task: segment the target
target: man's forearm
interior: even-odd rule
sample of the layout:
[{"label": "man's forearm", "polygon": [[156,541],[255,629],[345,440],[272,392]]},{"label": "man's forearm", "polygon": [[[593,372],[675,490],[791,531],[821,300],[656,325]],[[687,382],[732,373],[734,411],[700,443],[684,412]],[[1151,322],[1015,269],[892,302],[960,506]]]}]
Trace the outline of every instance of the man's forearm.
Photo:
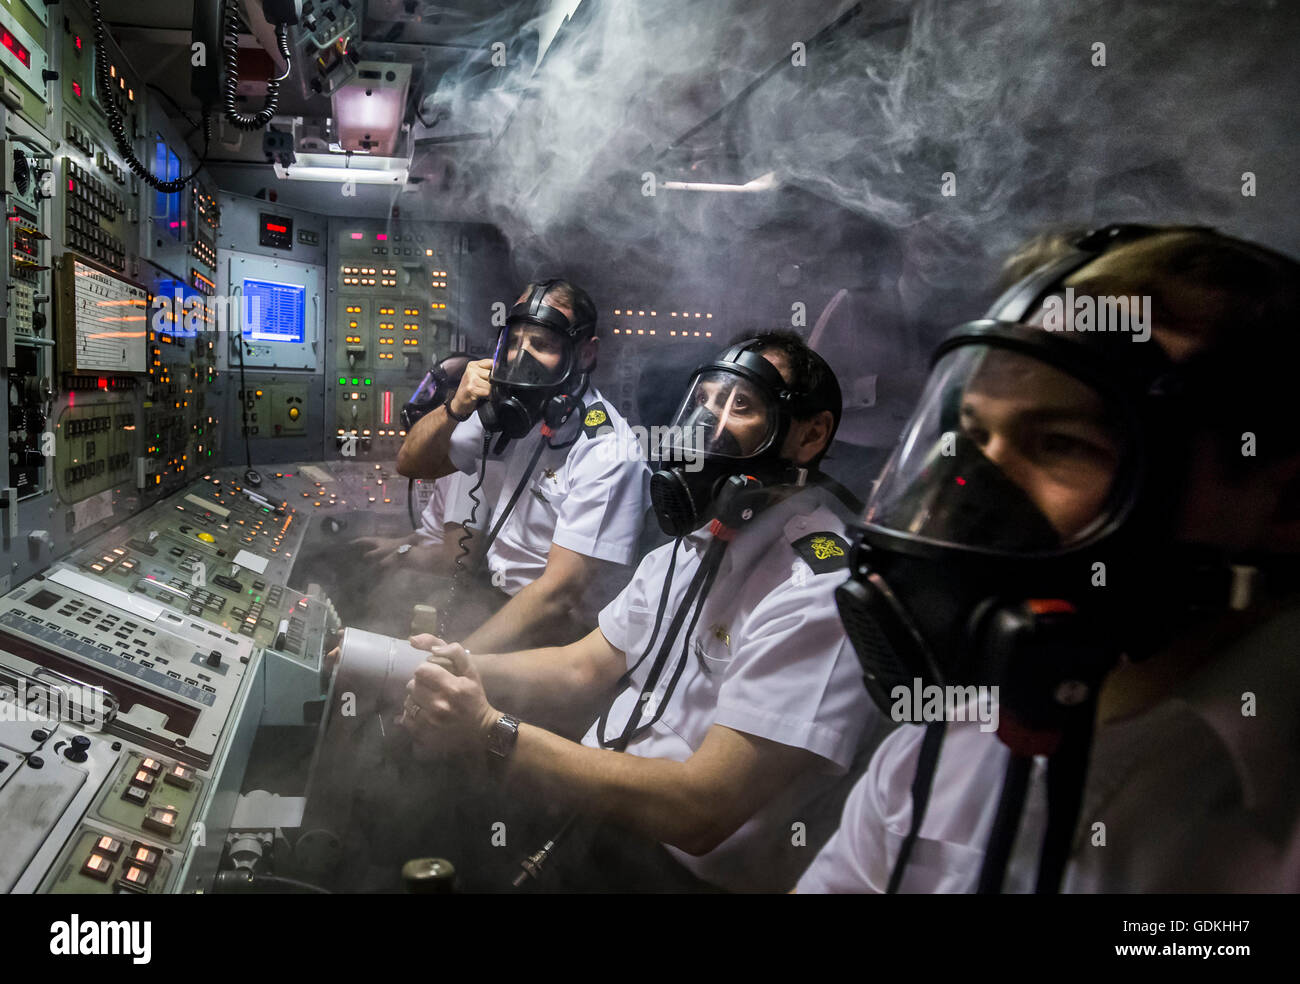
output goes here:
[{"label": "man's forearm", "polygon": [[522,717],[547,719],[570,708],[576,702],[588,702],[603,694],[606,682],[576,646],[542,648],[495,654],[474,654],[474,663],[481,676],[488,699],[496,706]]},{"label": "man's forearm", "polygon": [[691,853],[705,853],[729,834],[718,826],[719,818],[708,805],[710,797],[696,790],[689,763],[643,757],[587,747],[525,722],[520,727],[517,744],[511,755],[506,777],[512,786],[524,786],[539,799],[607,820],[624,828]]},{"label": "man's forearm", "polygon": [[423,416],[408,433],[398,453],[396,466],[398,473],[408,478],[437,479],[453,473],[458,469],[450,461],[450,446],[451,436],[458,422],[450,417],[445,406],[437,408]]},{"label": "man's forearm", "polygon": [[561,625],[570,619],[572,600],[570,592],[554,590],[544,576],[523,588],[489,619],[461,643],[470,651],[505,652],[547,637],[547,630]]}]

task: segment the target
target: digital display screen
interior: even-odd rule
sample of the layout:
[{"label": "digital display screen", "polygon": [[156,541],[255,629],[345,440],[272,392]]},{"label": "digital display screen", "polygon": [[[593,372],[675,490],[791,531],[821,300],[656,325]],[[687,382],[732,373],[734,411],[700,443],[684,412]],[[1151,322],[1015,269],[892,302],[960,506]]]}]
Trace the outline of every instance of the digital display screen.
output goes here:
[{"label": "digital display screen", "polygon": [[302,343],[305,338],[305,314],[306,286],[258,280],[243,279],[243,337],[250,341],[293,343]]},{"label": "digital display screen", "polygon": [[259,213],[259,245],[273,248],[289,250],[293,249],[293,218],[267,213]]},{"label": "digital display screen", "polygon": [[[181,215],[181,192],[169,193],[155,192],[154,220],[156,225],[167,234],[178,240],[182,240],[182,229],[185,223]],[[155,135],[154,172],[162,180],[173,180],[180,177],[180,159],[167,145],[159,133]]]},{"label": "digital display screen", "polygon": [[[165,326],[160,330],[173,338],[195,338],[199,331],[206,329],[206,299],[203,294],[183,281],[175,279],[159,280],[154,301],[155,312],[161,307],[160,318]],[[198,298],[198,302],[192,302],[190,298]]]},{"label": "digital display screen", "polygon": [[23,66],[29,68],[31,67],[29,50],[24,46],[6,29],[0,29],[0,40],[4,45],[19,61]]}]

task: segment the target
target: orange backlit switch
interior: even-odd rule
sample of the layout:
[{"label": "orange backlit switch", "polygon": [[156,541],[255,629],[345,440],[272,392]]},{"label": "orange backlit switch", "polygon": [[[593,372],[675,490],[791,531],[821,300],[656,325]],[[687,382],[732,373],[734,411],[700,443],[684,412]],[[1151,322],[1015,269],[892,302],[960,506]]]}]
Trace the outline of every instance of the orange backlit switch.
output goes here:
[{"label": "orange backlit switch", "polygon": [[148,772],[152,775],[156,776],[163,770],[163,762],[151,757],[145,757],[140,764],[140,768]]},{"label": "orange backlit switch", "polygon": [[122,876],[118,879],[117,884],[120,888],[134,892],[146,892],[154,877],[153,873],[136,865],[128,865]]},{"label": "orange backlit switch", "polygon": [[147,791],[153,788],[156,782],[156,775],[143,767],[136,770],[131,780],[131,785],[137,786]]},{"label": "orange backlit switch", "polygon": [[96,853],[103,855],[109,859],[116,860],[122,850],[123,846],[122,842],[108,835],[103,835],[96,841],[94,849]]},{"label": "orange backlit switch", "polygon": [[100,881],[107,881],[111,874],[113,867],[113,862],[103,855],[97,852],[91,854],[83,864],[81,870],[83,874]]},{"label": "orange backlit switch", "polygon": [[164,775],[164,783],[186,790],[192,789],[195,783],[195,770],[178,763]]},{"label": "orange backlit switch", "polygon": [[149,808],[142,823],[145,828],[161,833],[169,835],[174,832],[179,811],[174,806],[158,806]]},{"label": "orange backlit switch", "polygon": [[159,860],[159,852],[145,843],[135,841],[127,858],[128,863],[144,868],[150,871],[156,870]]}]

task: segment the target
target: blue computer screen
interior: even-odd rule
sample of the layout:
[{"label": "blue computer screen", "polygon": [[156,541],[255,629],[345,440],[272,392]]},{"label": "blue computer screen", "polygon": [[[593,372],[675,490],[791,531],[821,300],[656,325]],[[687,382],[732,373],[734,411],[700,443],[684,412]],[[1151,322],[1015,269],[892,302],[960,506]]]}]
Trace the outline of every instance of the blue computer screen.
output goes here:
[{"label": "blue computer screen", "polygon": [[267,281],[244,279],[243,284],[243,336],[251,341],[297,343],[303,343],[305,336],[305,300],[306,290],[304,286]]},{"label": "blue computer screen", "polygon": [[[206,298],[183,280],[163,279],[158,281],[155,291],[154,310],[157,319],[153,321],[154,327],[173,338],[195,338],[199,330],[207,330]],[[190,325],[196,319],[200,328],[195,328]],[[205,306],[200,309],[195,302],[195,298]]]}]

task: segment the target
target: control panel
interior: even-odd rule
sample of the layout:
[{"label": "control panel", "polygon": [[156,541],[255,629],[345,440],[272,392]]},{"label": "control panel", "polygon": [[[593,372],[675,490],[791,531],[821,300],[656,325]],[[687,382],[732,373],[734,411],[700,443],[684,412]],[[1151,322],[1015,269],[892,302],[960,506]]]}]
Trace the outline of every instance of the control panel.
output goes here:
[{"label": "control panel", "polygon": [[334,283],[333,348],[336,371],[328,377],[334,404],[334,447],[343,456],[394,457],[403,437],[399,410],[430,365],[450,350],[452,320],[463,244],[455,227],[418,223],[339,222],[334,237],[337,259],[332,268]]}]

